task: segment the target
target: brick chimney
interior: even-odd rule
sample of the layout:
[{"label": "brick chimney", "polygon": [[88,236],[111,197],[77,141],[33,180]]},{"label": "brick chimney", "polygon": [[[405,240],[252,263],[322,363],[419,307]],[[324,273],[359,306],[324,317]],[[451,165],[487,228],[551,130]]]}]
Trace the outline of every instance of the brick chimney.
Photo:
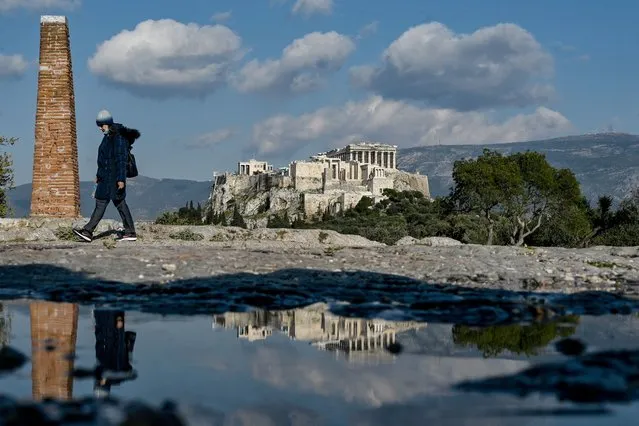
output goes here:
[{"label": "brick chimney", "polygon": [[40,23],[40,51],[36,118],[31,207],[30,216],[70,218],[80,217],[80,200],[74,89],[68,25],[66,16],[42,16]]}]

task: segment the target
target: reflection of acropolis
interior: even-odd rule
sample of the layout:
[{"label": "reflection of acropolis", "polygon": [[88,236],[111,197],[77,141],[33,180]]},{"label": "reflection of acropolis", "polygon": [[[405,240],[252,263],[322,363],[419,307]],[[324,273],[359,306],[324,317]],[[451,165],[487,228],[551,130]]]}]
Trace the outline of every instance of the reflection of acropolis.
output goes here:
[{"label": "reflection of acropolis", "polygon": [[264,311],[260,310],[240,313],[232,312],[213,316],[213,327],[236,328],[239,338],[251,341],[260,340],[272,335],[273,330],[277,330],[287,335],[292,339],[308,341],[319,349],[350,353],[363,352],[372,353],[385,351],[388,346],[396,341],[396,334],[425,327],[426,323],[388,321],[375,319],[371,320],[365,319],[339,317],[329,312],[326,304],[316,304],[301,309],[282,311]]}]

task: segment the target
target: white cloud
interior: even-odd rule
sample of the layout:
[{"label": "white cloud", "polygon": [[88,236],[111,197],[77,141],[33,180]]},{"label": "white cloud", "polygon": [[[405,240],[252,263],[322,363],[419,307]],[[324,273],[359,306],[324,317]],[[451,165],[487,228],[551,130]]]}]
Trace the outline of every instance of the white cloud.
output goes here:
[{"label": "white cloud", "polygon": [[235,133],[234,129],[228,128],[223,128],[207,133],[203,134],[199,136],[193,141],[186,144],[186,147],[190,149],[202,149],[211,147],[227,140],[232,137]]},{"label": "white cloud", "polygon": [[407,30],[384,51],[381,64],[374,66],[361,66],[350,69],[354,85],[366,88],[387,98],[420,100],[436,106],[467,110],[500,106],[518,106],[535,105],[547,100],[554,94],[553,88],[546,80],[553,72],[553,59],[529,32],[514,24],[500,24],[480,29],[471,34],[456,34],[441,23],[434,22],[413,27]]},{"label": "white cloud", "polygon": [[81,5],[81,0],[0,0],[0,12],[2,12],[20,8],[33,9],[43,9],[50,8],[55,9],[72,10]]},{"label": "white cloud", "polygon": [[368,24],[362,27],[359,31],[357,37],[357,39],[363,39],[374,34],[378,31],[379,23],[378,21],[373,21]]},{"label": "white cloud", "polygon": [[270,59],[263,61],[253,60],[246,64],[233,78],[234,86],[242,92],[275,92],[302,93],[315,90],[323,85],[326,76],[342,67],[346,59],[355,49],[355,44],[349,37],[333,31],[328,33],[314,32],[295,40],[284,49],[279,59]]},{"label": "white cloud", "polygon": [[124,88],[135,94],[154,97],[181,96],[203,96],[226,84],[230,67],[242,57],[242,39],[228,27],[220,25],[202,26],[192,23],[184,24],[171,19],[149,20],[140,23],[132,30],[125,30],[100,44],[88,63],[90,70],[105,82]]},{"label": "white cloud", "polygon": [[5,79],[21,77],[26,71],[28,67],[28,63],[22,55],[4,55],[0,54],[0,79]]},{"label": "white cloud", "polygon": [[349,102],[339,107],[325,107],[301,116],[281,115],[273,116],[253,126],[253,148],[261,155],[277,156],[317,141],[325,142],[333,147],[351,143],[355,139],[367,139],[396,144],[402,147],[437,144],[470,144],[512,142],[562,135],[572,130],[570,121],[559,113],[541,106],[529,114],[520,114],[501,121],[494,120],[491,114],[483,112],[462,112],[449,109],[421,108],[401,101],[385,100],[380,96],[372,96],[360,102]]},{"label": "white cloud", "polygon": [[219,12],[213,15],[211,18],[214,22],[221,23],[226,21],[230,19],[232,15],[232,11],[228,10],[230,11],[223,12]]},{"label": "white cloud", "polygon": [[309,16],[315,14],[319,14],[330,15],[333,10],[333,0],[297,0],[293,6],[292,10],[293,14],[300,14],[305,16]]}]

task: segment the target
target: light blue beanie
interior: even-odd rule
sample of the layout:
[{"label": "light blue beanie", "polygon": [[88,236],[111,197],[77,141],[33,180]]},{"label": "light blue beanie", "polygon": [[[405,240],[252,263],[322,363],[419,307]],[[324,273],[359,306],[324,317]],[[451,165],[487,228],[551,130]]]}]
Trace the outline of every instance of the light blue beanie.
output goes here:
[{"label": "light blue beanie", "polygon": [[98,114],[96,119],[96,123],[98,126],[107,125],[112,125],[113,123],[113,118],[110,112],[106,110],[101,110]]}]

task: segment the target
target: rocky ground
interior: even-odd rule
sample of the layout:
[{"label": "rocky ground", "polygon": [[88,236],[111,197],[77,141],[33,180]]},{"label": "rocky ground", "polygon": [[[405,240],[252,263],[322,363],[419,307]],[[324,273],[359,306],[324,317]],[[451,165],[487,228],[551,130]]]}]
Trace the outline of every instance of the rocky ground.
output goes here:
[{"label": "rocky ground", "polygon": [[118,224],[112,221],[104,221],[98,231],[104,235],[90,243],[79,242],[70,232],[71,222],[57,220],[33,221],[0,219],[0,265],[53,265],[100,279],[131,283],[165,283],[178,280],[241,273],[263,274],[285,269],[298,268],[338,272],[361,271],[400,275],[432,283],[453,283],[476,287],[515,290],[538,290],[570,293],[586,290],[612,291],[628,295],[638,294],[639,286],[639,247],[600,247],[577,249],[463,245],[449,239],[433,238],[420,241],[407,237],[394,246],[388,246],[357,236],[339,234],[333,231],[276,229],[249,230],[208,226],[164,226],[147,223],[138,224],[139,241],[115,243],[111,234]]}]

